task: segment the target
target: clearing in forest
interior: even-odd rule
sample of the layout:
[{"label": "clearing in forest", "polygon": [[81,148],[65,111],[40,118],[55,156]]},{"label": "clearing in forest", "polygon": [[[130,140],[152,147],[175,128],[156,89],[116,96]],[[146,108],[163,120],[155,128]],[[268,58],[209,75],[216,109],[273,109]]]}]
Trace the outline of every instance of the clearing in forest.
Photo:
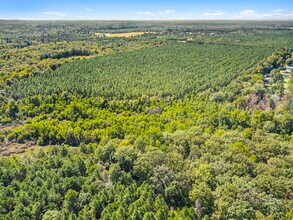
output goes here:
[{"label": "clearing in forest", "polygon": [[151,32],[129,32],[125,33],[96,33],[95,35],[99,37],[104,37],[113,38],[117,37],[118,38],[127,38],[132,37],[141,36],[145,34],[149,34]]}]

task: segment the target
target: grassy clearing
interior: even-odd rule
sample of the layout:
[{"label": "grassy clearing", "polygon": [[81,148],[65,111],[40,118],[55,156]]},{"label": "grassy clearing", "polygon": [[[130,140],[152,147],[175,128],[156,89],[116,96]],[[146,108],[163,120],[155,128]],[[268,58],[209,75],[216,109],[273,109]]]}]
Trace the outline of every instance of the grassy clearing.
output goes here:
[{"label": "grassy clearing", "polygon": [[152,34],[155,32],[129,32],[125,33],[96,33],[95,35],[99,37],[117,38],[127,38],[132,37],[143,36],[141,35],[152,33]]}]

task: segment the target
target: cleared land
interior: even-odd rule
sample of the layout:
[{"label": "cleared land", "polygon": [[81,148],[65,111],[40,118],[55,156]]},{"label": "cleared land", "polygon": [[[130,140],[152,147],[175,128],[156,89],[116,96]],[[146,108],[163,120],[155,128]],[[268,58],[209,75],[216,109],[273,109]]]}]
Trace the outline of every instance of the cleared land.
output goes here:
[{"label": "cleared land", "polygon": [[[128,32],[126,33],[96,33],[96,36],[101,37],[116,38],[114,37],[121,38],[127,38],[132,37],[141,36],[145,34],[149,34],[149,32]],[[152,33],[154,33],[153,31]]]}]

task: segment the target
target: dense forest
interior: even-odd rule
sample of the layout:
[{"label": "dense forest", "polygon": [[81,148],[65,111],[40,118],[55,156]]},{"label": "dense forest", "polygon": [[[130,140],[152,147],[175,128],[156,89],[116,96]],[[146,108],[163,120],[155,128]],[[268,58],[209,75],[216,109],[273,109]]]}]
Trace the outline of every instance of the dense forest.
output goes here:
[{"label": "dense forest", "polygon": [[[269,220],[278,219],[293,220],[293,40],[293,22],[203,21],[136,22],[132,21],[89,21],[85,22],[69,21],[0,21],[0,219],[159,219],[220,219],[252,219]],[[115,37],[97,36],[96,33],[125,33],[129,32],[145,32],[141,35],[128,37]]]},{"label": "dense forest", "polygon": [[66,91],[93,96],[103,96],[107,98],[126,98],[139,97],[143,95],[160,95],[164,96],[171,95],[183,95],[187,92],[194,93],[207,89],[217,90],[228,83],[246,68],[251,66],[272,52],[272,50],[252,47],[219,46],[186,44],[167,46],[162,47],[146,49],[135,52],[121,53],[114,56],[106,56],[101,58],[78,61],[63,65],[55,71],[49,71],[34,77],[24,79],[4,88],[4,92],[12,96],[13,98],[26,97],[30,95],[59,93]]}]

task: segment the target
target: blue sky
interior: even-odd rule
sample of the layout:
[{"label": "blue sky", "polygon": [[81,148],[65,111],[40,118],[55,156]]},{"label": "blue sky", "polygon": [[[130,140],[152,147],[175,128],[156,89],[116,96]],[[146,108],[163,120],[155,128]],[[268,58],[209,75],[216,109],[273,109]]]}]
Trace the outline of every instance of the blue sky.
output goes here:
[{"label": "blue sky", "polygon": [[172,19],[231,19],[254,20],[274,20],[278,19],[293,20],[293,0],[241,0],[237,1],[227,0],[218,1],[214,0],[205,0],[201,1],[195,0],[146,0],[148,1],[132,0],[70,0],[0,0],[0,19],[16,19],[69,20],[85,20],[89,19],[94,20],[108,20],[106,19],[121,20],[127,19],[132,20],[157,20],[161,19],[165,20]]}]

